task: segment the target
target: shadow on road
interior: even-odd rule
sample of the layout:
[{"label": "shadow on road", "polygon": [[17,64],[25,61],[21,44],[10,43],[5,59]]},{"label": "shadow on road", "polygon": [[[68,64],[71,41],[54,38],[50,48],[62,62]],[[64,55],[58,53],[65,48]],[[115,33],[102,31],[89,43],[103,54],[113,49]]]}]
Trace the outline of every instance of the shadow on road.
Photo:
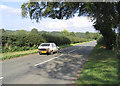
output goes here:
[{"label": "shadow on road", "polygon": [[[37,75],[48,78],[53,79],[58,79],[71,81],[75,78],[77,71],[81,69],[85,62],[92,49],[95,47],[92,46],[76,46],[72,47],[69,47],[61,51],[63,55],[58,58],[44,64],[40,65],[36,67],[31,67],[29,68],[33,68],[35,69],[31,69],[31,72]],[[76,51],[69,53],[67,52],[74,49],[76,49]]]}]

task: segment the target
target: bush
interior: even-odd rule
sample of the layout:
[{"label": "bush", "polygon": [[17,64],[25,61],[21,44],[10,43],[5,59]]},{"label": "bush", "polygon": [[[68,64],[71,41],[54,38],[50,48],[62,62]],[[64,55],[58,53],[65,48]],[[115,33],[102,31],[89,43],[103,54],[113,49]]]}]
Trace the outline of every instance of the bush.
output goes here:
[{"label": "bush", "polygon": [[[86,38],[85,34],[81,33],[77,35],[75,33],[71,32],[71,33],[67,31],[63,31],[67,34],[64,34],[60,32],[46,32],[42,33],[36,32],[38,33],[23,31],[25,30],[21,30],[19,31],[9,32],[5,34],[2,34],[2,51],[3,53],[8,52],[23,51],[37,49],[40,44],[43,43],[48,42],[52,42],[56,43],[57,46],[62,45],[74,43],[85,42],[90,40],[87,38]],[[84,37],[82,36],[81,38],[81,35],[84,35]]]},{"label": "bush", "polygon": [[37,46],[27,47],[29,46],[18,47],[20,46],[11,46],[11,50],[7,47],[6,46],[2,48],[2,53],[9,52],[21,51],[25,51],[30,50],[37,49]]},{"label": "bush", "polygon": [[11,53],[12,52],[17,51],[19,49],[17,48],[19,47],[16,46],[12,47]]},{"label": "bush", "polygon": [[60,36],[49,34],[44,34],[42,35],[47,42],[52,42],[56,43],[56,45],[71,44],[69,43],[71,43],[70,39],[64,36],[60,35]]},{"label": "bush", "polygon": [[2,47],[2,53],[9,52],[9,51],[8,47],[4,46],[6,47]]},{"label": "bush", "polygon": [[35,46],[30,47],[31,50],[36,49],[37,49],[39,45],[37,46],[33,45]]}]

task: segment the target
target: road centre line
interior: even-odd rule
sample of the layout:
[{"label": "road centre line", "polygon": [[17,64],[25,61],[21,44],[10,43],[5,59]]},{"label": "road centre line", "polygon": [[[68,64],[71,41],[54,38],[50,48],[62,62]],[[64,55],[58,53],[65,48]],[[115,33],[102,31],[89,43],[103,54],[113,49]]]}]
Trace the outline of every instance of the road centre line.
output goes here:
[{"label": "road centre line", "polygon": [[74,50],[67,52],[70,53],[74,51],[78,49],[74,49]]},{"label": "road centre line", "polygon": [[0,80],[4,78],[2,77],[0,77]]},{"label": "road centre line", "polygon": [[54,57],[50,59],[40,63],[33,65],[36,66],[37,66],[45,63],[50,61],[63,55],[62,53],[61,55],[60,55],[56,57]]},{"label": "road centre line", "polygon": [[[54,57],[50,59],[40,63],[33,65],[36,66],[37,66],[45,63],[50,61],[63,55],[62,53],[61,55],[60,55],[56,57]],[[78,49],[74,49],[74,50],[67,52],[70,53],[74,51]]]}]

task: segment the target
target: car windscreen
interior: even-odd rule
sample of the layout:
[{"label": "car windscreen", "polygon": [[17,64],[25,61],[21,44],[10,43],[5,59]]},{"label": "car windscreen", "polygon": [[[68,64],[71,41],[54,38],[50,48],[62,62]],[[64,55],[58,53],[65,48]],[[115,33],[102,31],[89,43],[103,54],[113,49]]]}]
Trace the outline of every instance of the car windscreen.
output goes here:
[{"label": "car windscreen", "polygon": [[50,44],[42,44],[39,46],[50,46]]}]

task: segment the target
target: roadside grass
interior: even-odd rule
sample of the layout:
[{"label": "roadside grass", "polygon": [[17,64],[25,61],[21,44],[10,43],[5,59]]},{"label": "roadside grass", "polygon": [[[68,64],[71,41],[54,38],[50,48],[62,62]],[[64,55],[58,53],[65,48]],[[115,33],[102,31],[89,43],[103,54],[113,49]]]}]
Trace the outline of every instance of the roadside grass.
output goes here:
[{"label": "roadside grass", "polygon": [[73,46],[70,44],[66,44],[64,45],[60,45],[59,48],[63,48]]},{"label": "roadside grass", "polygon": [[84,69],[83,67],[81,74],[80,72],[80,75],[76,81],[76,85],[77,83],[78,85],[79,86],[79,84],[118,84],[118,63],[117,52],[110,50],[108,50],[104,48],[100,48],[100,45],[96,45],[96,46],[89,57],[89,58],[88,62],[84,65]]},{"label": "roadside grass", "polygon": [[73,46],[78,45],[84,43],[90,42],[94,40],[90,40],[90,41],[77,43],[71,44],[60,45],[59,47],[62,48]]},{"label": "roadside grass", "polygon": [[[34,49],[34,50],[20,51],[14,52],[9,52],[0,54],[0,60],[4,60],[13,58],[22,56],[31,54],[38,53],[38,49]],[[59,46],[61,48],[65,48],[66,47],[78,45],[82,43],[86,43],[87,42],[81,42],[81,43],[69,44],[67,44]],[[89,42],[90,42],[90,41],[89,40]]]},{"label": "roadside grass", "polygon": [[34,49],[34,50],[23,51],[13,52],[3,53],[1,56],[0,54],[1,58],[0,59],[5,60],[6,59],[10,59],[16,57],[22,56],[30,54],[33,54],[38,52],[38,49]]}]

